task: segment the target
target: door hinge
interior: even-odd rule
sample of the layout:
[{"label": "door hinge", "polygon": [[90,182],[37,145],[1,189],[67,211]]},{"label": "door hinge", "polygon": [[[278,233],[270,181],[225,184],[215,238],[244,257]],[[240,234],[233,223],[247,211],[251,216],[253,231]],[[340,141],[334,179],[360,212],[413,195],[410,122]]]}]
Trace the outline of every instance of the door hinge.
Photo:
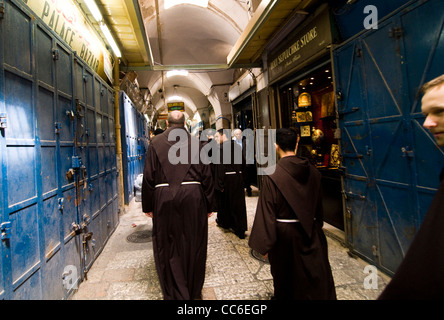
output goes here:
[{"label": "door hinge", "polygon": [[9,220],[8,222],[4,222],[0,224],[1,238],[1,240],[5,240],[10,239],[11,233],[11,223]]},{"label": "door hinge", "polygon": [[394,27],[389,29],[389,37],[391,38],[398,39],[402,38],[403,34],[403,29],[400,27]]}]

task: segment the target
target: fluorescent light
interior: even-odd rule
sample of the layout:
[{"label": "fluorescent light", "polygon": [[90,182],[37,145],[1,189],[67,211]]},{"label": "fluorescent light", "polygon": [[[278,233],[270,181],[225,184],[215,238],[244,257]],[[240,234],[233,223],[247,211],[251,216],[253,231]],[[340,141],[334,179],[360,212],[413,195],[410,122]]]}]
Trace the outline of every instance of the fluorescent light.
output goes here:
[{"label": "fluorescent light", "polygon": [[100,22],[102,20],[102,16],[100,11],[95,1],[96,0],[85,0],[85,2],[88,8],[92,14],[94,18],[97,22]]},{"label": "fluorescent light", "polygon": [[166,100],[170,102],[175,101],[183,101],[183,98],[180,96],[175,95],[170,97]]},{"label": "fluorescent light", "polygon": [[102,22],[100,25],[100,27],[113,51],[117,57],[121,57],[121,53],[117,45],[108,28],[106,24]]},{"label": "fluorescent light", "polygon": [[165,0],[164,3],[164,8],[165,10],[177,5],[184,4],[190,4],[195,5],[206,8],[208,5],[209,0]]},{"label": "fluorescent light", "polygon": [[186,70],[172,70],[167,72],[167,77],[178,76],[188,76],[188,71]]}]

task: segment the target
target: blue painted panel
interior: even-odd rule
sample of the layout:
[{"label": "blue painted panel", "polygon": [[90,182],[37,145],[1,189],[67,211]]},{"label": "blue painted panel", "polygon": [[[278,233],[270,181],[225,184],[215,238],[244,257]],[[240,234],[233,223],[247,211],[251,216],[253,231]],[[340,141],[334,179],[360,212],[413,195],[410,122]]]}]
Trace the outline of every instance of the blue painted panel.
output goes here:
[{"label": "blue painted panel", "polygon": [[[35,151],[33,146],[22,146],[18,147],[14,146],[8,146],[7,149],[6,156],[8,161],[7,170],[8,202],[10,206],[20,203],[36,196],[37,194],[36,188],[35,165]],[[24,185],[24,180],[27,183]]]},{"label": "blue painted panel", "polygon": [[[432,136],[422,127],[423,117],[420,113],[420,97],[416,94],[421,85],[444,72],[444,61],[438,58],[444,55],[443,37],[444,1],[413,1],[410,6],[381,21],[378,29],[362,33],[333,51],[336,86],[343,96],[337,102],[342,132],[341,147],[344,158],[343,165],[346,169],[344,180],[347,214],[347,239],[354,252],[389,272],[394,272],[405,254],[429,206],[438,185],[437,177],[444,164],[444,151],[436,145]],[[397,28],[403,32],[397,38],[391,31]]]},{"label": "blue painted panel", "polygon": [[54,108],[54,93],[44,88],[40,87],[38,93],[37,110],[37,114],[38,136],[40,140],[55,141],[55,135],[54,116],[53,112]]},{"label": "blue painted panel", "polygon": [[56,162],[56,151],[55,147],[41,147],[41,161],[42,173],[42,191],[44,195],[48,192],[53,191],[57,189],[57,185]]},{"label": "blue painted panel", "polygon": [[[52,54],[52,37],[48,34],[37,25],[36,29],[36,45],[38,61],[39,62],[36,66],[39,80],[49,85],[54,86],[54,66]],[[48,104],[48,106],[52,106],[52,104]],[[50,127],[52,128],[52,124]]]},{"label": "blue painted panel", "polygon": [[334,15],[341,37],[344,41],[352,37],[365,29],[363,24],[365,17],[369,14],[364,14],[364,8],[368,5],[374,5],[378,11],[378,18],[381,19],[390,14],[395,10],[406,4],[412,0],[392,0],[388,1],[384,0],[361,0],[356,2],[353,4],[346,4],[338,9],[334,10]]},{"label": "blue painted panel", "polygon": [[[0,131],[0,223],[11,221],[11,239],[0,242],[0,299],[64,299],[72,292],[63,287],[62,276],[65,267],[71,265],[78,269],[79,281],[84,278],[85,266],[90,266],[105,244],[118,222],[116,177],[115,142],[110,135],[114,131],[113,110],[113,90],[66,47],[58,36],[41,23],[39,18],[30,14],[25,7],[17,7],[13,1],[5,0],[5,13],[0,22],[0,113],[7,113],[7,128]],[[92,235],[99,240],[98,245],[87,244],[93,254],[83,251],[81,237],[72,233],[72,224],[85,222],[88,228],[93,214],[100,223]],[[86,171],[75,169],[73,177],[69,178],[66,174],[73,167],[72,156],[79,156]],[[101,174],[99,178],[98,149],[107,150],[101,153]],[[107,121],[97,127],[97,117]],[[100,194],[104,195],[102,208],[100,206]],[[54,60],[53,49],[57,50],[58,54]]]},{"label": "blue painted panel", "polygon": [[9,93],[5,97],[5,109],[8,116],[8,128],[6,138],[9,139],[17,139],[22,140],[24,139],[33,140],[35,136],[34,129],[32,94],[32,82],[25,78],[24,78],[17,74],[10,72],[5,72],[5,92]]},{"label": "blue painted panel", "polygon": [[84,92],[85,96],[84,97],[84,101],[86,102],[87,106],[95,107],[94,102],[94,97],[93,93],[94,93],[93,85],[94,83],[93,78],[94,78],[92,74],[89,70],[85,69],[83,71],[83,78],[85,83]]},{"label": "blue painted panel", "polygon": [[99,80],[100,79],[94,78],[94,88],[93,86],[94,94],[94,106],[96,107],[96,111],[98,112],[102,112],[101,95],[101,84]]},{"label": "blue painted panel", "polygon": [[[12,232],[10,242],[11,246],[12,272],[12,281],[15,288],[19,287],[35,270],[36,265],[40,263],[39,250],[39,238],[37,212],[37,205],[33,205],[14,213],[11,217],[12,226],[12,230],[18,230],[21,232]],[[37,293],[36,296],[40,296]]]},{"label": "blue painted panel", "polygon": [[138,175],[143,172],[144,159],[146,150],[145,145],[148,140],[145,129],[146,125],[146,120],[135,107],[131,100],[124,92],[120,92],[119,96],[120,102],[120,120],[122,127],[121,132],[122,148],[123,152],[122,157],[124,179],[124,193],[125,203],[129,203],[134,195],[134,182]]},{"label": "blue painted panel", "polygon": [[73,85],[73,77],[72,70],[71,53],[66,50],[60,45],[56,45],[55,49],[56,49],[58,53],[58,57],[56,61],[58,68],[56,75],[57,87],[58,91],[62,93],[68,94],[72,97]]},{"label": "blue painted panel", "polygon": [[[96,135],[97,143],[101,144],[102,142],[103,144],[102,127],[102,115],[101,115],[97,113],[96,116]],[[103,168],[101,168],[100,171],[103,171]],[[101,162],[100,164],[102,164]]]},{"label": "blue painted panel", "polygon": [[[31,74],[31,31],[30,27],[31,21],[30,17],[14,6],[9,6],[9,2],[6,6],[8,9],[7,14],[2,21],[4,31],[3,36],[7,38],[7,45],[3,46],[9,50],[4,50],[4,62],[10,66],[22,71],[27,74]],[[14,34],[18,34],[21,36],[10,36]]]}]

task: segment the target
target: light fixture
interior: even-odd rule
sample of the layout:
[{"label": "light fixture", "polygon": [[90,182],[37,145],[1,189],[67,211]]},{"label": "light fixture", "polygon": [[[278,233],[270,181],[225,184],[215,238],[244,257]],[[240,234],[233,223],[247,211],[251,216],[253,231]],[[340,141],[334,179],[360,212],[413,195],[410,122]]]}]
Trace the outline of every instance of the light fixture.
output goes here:
[{"label": "light fixture", "polygon": [[172,70],[167,72],[167,77],[178,76],[188,76],[188,71],[186,70]]},{"label": "light fixture", "polygon": [[95,1],[96,0],[84,0],[87,6],[94,18],[96,20],[100,27],[108,42],[116,56],[120,58],[121,54],[120,49],[119,49],[106,24],[104,23],[103,18],[99,9]]},{"label": "light fixture", "polygon": [[111,34],[106,24],[102,22],[100,23],[100,27],[112,49],[114,53],[117,57],[121,57],[121,53],[120,50]]},{"label": "light fixture", "polygon": [[164,3],[164,8],[165,10],[177,5],[184,4],[190,4],[195,5],[206,8],[207,6],[208,8],[208,0],[165,0]]},{"label": "light fixture", "polygon": [[177,95],[174,95],[170,97],[166,100],[169,102],[178,101],[183,101],[183,98],[182,97]]},{"label": "light fixture", "polygon": [[95,1],[96,0],[84,0],[88,8],[96,21],[99,22],[103,19],[100,11]]}]

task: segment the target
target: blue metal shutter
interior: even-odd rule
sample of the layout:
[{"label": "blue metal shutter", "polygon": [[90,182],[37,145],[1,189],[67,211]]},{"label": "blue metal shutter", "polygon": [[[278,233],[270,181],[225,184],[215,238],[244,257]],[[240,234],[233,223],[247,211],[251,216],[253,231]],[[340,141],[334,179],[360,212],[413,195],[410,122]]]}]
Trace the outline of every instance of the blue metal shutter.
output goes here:
[{"label": "blue metal shutter", "polygon": [[346,199],[346,225],[347,241],[353,251],[368,261],[384,269],[390,273],[394,272],[405,254],[429,206],[438,185],[438,175],[444,164],[444,153],[436,144],[432,136],[422,127],[423,119],[420,108],[420,98],[417,93],[421,85],[444,72],[444,62],[438,58],[444,56],[443,37],[443,1],[419,1],[379,23],[378,30],[372,30],[362,33],[333,51],[336,86],[339,94],[338,107],[342,132],[341,146],[346,172],[344,179],[344,192]]}]

